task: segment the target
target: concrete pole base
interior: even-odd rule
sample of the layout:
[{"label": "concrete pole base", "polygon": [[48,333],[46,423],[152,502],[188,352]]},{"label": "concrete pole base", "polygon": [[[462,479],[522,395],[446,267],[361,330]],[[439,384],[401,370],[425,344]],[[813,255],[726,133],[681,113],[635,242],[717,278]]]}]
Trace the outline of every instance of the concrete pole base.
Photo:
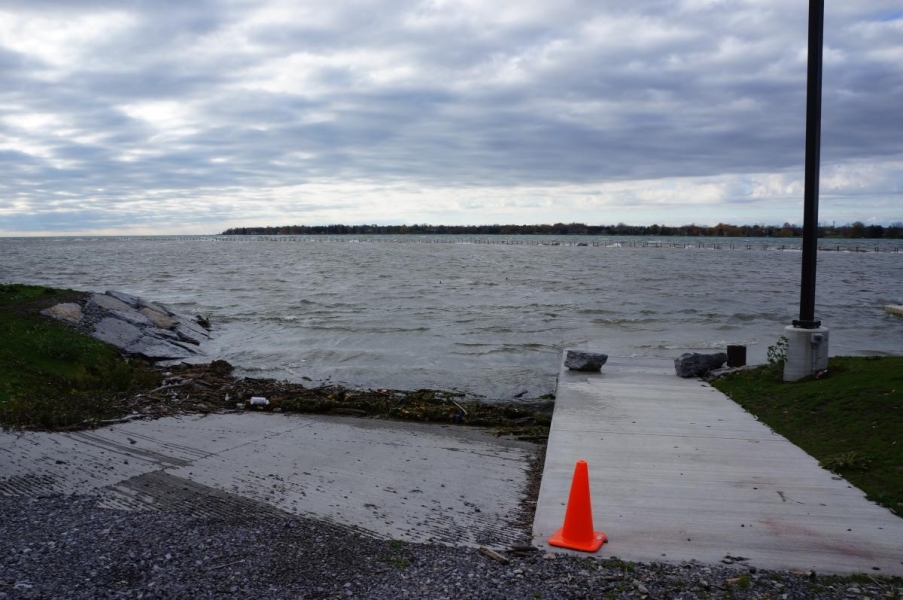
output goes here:
[{"label": "concrete pole base", "polygon": [[783,381],[795,381],[813,375],[818,372],[827,369],[828,361],[829,337],[829,328],[821,327],[810,329],[799,328],[792,326],[786,326],[784,335],[788,340],[783,376]]}]

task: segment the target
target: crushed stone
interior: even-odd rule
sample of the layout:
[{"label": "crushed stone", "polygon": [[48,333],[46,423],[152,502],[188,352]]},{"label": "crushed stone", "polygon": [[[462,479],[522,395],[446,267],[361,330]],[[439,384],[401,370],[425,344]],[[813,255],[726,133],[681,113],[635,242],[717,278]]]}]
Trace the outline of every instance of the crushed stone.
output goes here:
[{"label": "crushed stone", "polygon": [[278,599],[349,598],[389,599],[404,598],[458,599],[611,598],[648,598],[829,599],[850,597],[856,587],[855,597],[898,598],[903,591],[903,581],[867,576],[851,579],[813,574],[766,571],[742,564],[742,558],[730,565],[716,567],[693,563],[627,563],[619,560],[545,553],[520,546],[516,549],[494,548],[510,560],[505,565],[472,548],[375,539],[335,524],[297,516],[247,513],[215,517],[199,517],[168,511],[122,511],[99,508],[94,497],[56,495],[33,498],[0,497],[0,599],[39,598],[72,599],[259,598]]}]

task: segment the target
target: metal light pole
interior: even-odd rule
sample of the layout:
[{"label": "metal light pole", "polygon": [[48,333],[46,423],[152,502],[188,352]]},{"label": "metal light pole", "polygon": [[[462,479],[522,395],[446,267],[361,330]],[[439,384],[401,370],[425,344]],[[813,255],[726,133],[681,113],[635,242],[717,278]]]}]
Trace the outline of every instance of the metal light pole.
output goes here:
[{"label": "metal light pole", "polygon": [[804,217],[802,251],[801,297],[799,319],[792,322],[795,327],[810,329],[819,327],[821,322],[815,319],[815,301],[817,250],[817,234],[820,156],[822,75],[824,0],[810,0],[809,10],[806,131],[804,194]]},{"label": "metal light pole", "polygon": [[800,306],[799,317],[784,331],[788,341],[787,356],[784,372],[784,379],[789,381],[796,380],[827,368],[828,342],[828,332],[815,317],[815,302],[817,251],[817,237],[821,123],[822,67],[824,15],[824,0],[809,0],[807,91],[805,176],[804,181],[804,212]]}]

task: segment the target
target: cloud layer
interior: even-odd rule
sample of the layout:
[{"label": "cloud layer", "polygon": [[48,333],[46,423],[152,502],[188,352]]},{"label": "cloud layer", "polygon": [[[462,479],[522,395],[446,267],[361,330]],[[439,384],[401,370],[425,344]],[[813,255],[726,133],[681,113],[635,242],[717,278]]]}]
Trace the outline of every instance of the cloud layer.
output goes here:
[{"label": "cloud layer", "polygon": [[[0,4],[0,235],[55,233],[213,233],[229,226],[344,222],[523,223],[562,221],[651,223],[800,221],[805,124],[807,5],[774,0],[661,2],[537,1],[506,3],[480,1],[322,2],[34,0]],[[903,15],[897,0],[826,6],[822,149],[821,220],[903,221]]]}]

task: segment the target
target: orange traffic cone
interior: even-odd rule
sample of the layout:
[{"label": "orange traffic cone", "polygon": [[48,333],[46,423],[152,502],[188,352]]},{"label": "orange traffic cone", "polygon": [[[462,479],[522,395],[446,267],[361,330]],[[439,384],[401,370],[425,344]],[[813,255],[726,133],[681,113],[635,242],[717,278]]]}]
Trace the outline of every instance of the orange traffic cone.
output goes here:
[{"label": "orange traffic cone", "polygon": [[606,533],[594,531],[589,485],[588,466],[586,460],[578,460],[575,468],[563,526],[547,542],[552,545],[589,552],[596,552],[607,540]]}]

